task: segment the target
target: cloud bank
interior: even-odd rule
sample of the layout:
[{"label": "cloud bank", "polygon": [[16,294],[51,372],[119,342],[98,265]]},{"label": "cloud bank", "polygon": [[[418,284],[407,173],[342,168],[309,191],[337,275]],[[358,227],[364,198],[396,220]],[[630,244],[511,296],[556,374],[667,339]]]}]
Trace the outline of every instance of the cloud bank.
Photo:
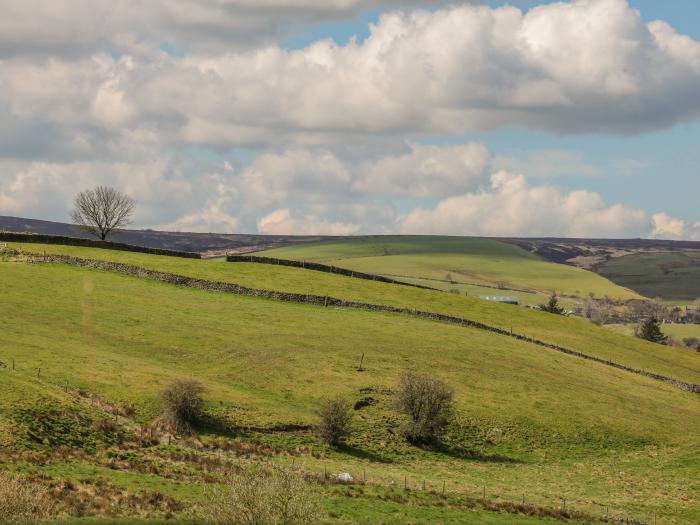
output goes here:
[{"label": "cloud bank", "polygon": [[[121,187],[139,199],[138,225],[193,230],[295,233],[419,232],[498,235],[645,236],[698,237],[698,224],[605,202],[600,195],[584,191],[564,193],[555,187],[532,185],[517,172],[533,177],[548,170],[604,176],[576,155],[553,151],[524,159],[494,159],[486,145],[476,142],[428,146],[429,139],[515,126],[562,134],[593,133],[637,134],[697,119],[700,109],[700,44],[661,21],[648,23],[624,0],[577,0],[540,6],[525,13],[514,7],[492,8],[472,3],[450,6],[435,1],[433,10],[415,9],[425,3],[388,0],[211,0],[155,0],[151,2],[91,0],[0,0],[3,16],[0,20],[0,213],[64,219],[75,191],[100,183]],[[349,19],[365,9],[389,9],[370,28],[368,38],[341,43],[322,39],[298,50],[284,47],[290,31],[323,21]]]}]

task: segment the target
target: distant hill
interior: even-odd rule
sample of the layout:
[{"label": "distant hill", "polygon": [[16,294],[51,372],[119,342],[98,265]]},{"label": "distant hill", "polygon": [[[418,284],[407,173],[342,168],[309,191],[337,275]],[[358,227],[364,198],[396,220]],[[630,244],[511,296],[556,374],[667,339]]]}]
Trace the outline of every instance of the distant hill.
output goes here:
[{"label": "distant hill", "polygon": [[[227,253],[245,253],[270,248],[281,247],[299,243],[310,242],[328,239],[333,237],[309,236],[280,236],[237,234],[202,233],[184,232],[171,232],[151,230],[124,230],[114,234],[111,239],[119,242],[153,248],[197,252],[213,256]],[[0,230],[16,232],[26,232],[76,237],[81,238],[95,238],[77,229],[73,225],[64,223],[6,216],[0,216]]]},{"label": "distant hill", "polygon": [[592,293],[599,297],[606,295],[618,299],[640,299],[639,295],[625,288],[620,287],[592,272],[566,265],[553,263],[538,255],[497,239],[469,237],[413,236],[383,236],[379,237],[355,237],[338,240],[285,247],[266,251],[265,256],[320,262],[353,270],[383,275],[401,280],[473,296],[491,295],[505,293],[517,297],[522,304],[541,304],[551,293],[572,298],[583,298]]},{"label": "distant hill", "polygon": [[[490,239],[514,245],[543,259],[592,271],[621,286],[647,297],[660,297],[668,302],[685,303],[700,297],[700,242],[638,239],[500,238]],[[124,230],[115,234],[111,240],[151,248],[198,252],[213,257],[231,253],[247,253],[325,241],[357,241],[371,244],[380,238],[382,247],[398,239],[390,236],[339,237],[321,236],[282,236],[155,231],[151,230]],[[66,223],[5,216],[0,216],[0,230],[91,238],[87,234]],[[463,283],[455,287],[453,282],[438,283],[434,278],[443,279],[448,272],[455,278],[452,266],[430,274],[432,286],[450,290],[454,288],[476,294],[489,294],[490,290]],[[477,276],[468,280],[470,284],[482,284],[501,286],[502,281],[511,281],[514,273],[510,271],[505,275]],[[540,275],[548,281],[547,286],[535,286],[535,291],[567,288],[560,283],[574,284],[568,278],[563,281]],[[535,304],[542,301],[540,296],[519,290],[522,302]],[[532,274],[528,279],[511,282],[506,288],[531,288]],[[436,247],[429,242],[423,255],[434,260]],[[395,274],[400,268],[379,268],[365,268],[387,274]],[[315,247],[296,255],[312,261]],[[294,258],[296,254],[280,252],[279,256]],[[472,246],[489,240],[474,238]],[[381,253],[371,254],[375,256],[398,255],[398,253]],[[586,290],[586,286],[572,289],[569,293]],[[497,253],[481,254],[488,259]],[[356,260],[348,267],[353,267],[362,261]],[[422,235],[425,240],[439,238]],[[494,268],[487,268],[487,273],[493,274]],[[424,278],[423,271],[414,276]],[[382,258],[382,263],[388,263],[390,259]],[[451,236],[452,242],[460,238]],[[419,284],[429,284],[420,280]],[[525,269],[519,265],[518,270]]]},{"label": "distant hill", "polygon": [[608,239],[502,239],[508,242],[551,261],[575,266],[593,271],[622,286],[633,290],[647,297],[658,297],[669,302],[683,304],[700,298],[700,242],[639,239],[612,240]]}]

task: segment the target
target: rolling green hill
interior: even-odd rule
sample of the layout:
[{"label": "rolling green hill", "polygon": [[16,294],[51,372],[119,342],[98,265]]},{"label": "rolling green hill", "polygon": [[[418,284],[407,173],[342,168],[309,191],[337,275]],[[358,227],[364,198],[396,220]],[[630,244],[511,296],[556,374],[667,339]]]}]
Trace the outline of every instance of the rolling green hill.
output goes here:
[{"label": "rolling green hill", "polygon": [[638,253],[610,259],[596,267],[596,271],[607,278],[623,286],[631,288],[648,297],[660,297],[669,302],[681,304],[686,304],[700,298],[700,250],[687,250],[682,252]]},{"label": "rolling green hill", "polygon": [[296,293],[334,296],[342,299],[416,309],[463,317],[563,346],[634,368],[653,371],[679,379],[700,384],[700,368],[696,356],[678,355],[673,349],[651,344],[631,337],[626,337],[592,325],[584,320],[554,316],[544,313],[442,292],[399,286],[295,268],[247,263],[228,263],[221,260],[197,260],[82,247],[13,243],[9,246],[31,251],[71,255],[85,258],[127,263],[186,276],[233,283],[256,288]]},{"label": "rolling green hill", "polygon": [[498,293],[494,288],[514,290],[524,304],[542,302],[545,294],[556,293],[560,295],[583,297],[593,294],[621,299],[640,298],[636,293],[617,285],[593,273],[574,267],[552,263],[511,244],[489,239],[454,237],[355,237],[337,241],[313,243],[270,250],[260,253],[272,257],[320,262],[359,271],[409,279],[413,282],[448,289],[454,288],[472,295],[486,295]]},{"label": "rolling green hill", "polygon": [[[294,464],[311,473],[348,471],[356,478],[367,477],[368,485],[322,487],[324,505],[336,523],[554,523],[549,518],[483,510],[481,500],[494,504],[525,499],[543,509],[566,504],[600,517],[608,504],[611,514],[647,520],[655,513],[669,522],[696,523],[700,518],[697,502],[700,437],[700,397],[660,382],[485,331],[382,312],[321,307],[186,288],[103,271],[57,264],[30,264],[8,257],[0,261],[2,320],[0,360],[16,366],[0,369],[0,460],[5,468],[77,484],[100,480],[136,494],[151,490],[190,504],[200,500],[207,485],[221,479],[216,462]],[[263,288],[312,293],[447,312],[521,329],[652,370],[696,381],[699,374],[697,355],[650,345],[574,320],[440,292],[416,289],[293,268],[182,259],[72,247],[25,245],[25,250],[67,253]],[[425,450],[410,446],[399,437],[390,392],[405,368],[428,370],[446,379],[456,391],[458,422],[441,450]],[[142,447],[126,436],[121,444],[99,422],[109,415],[108,407],[134,406],[135,415],[116,419],[124,433],[138,433],[138,425],[150,423],[160,411],[159,392],[171,379],[192,376],[206,385],[208,423],[200,429],[200,439]],[[370,404],[356,411],[356,431],[346,447],[335,451],[321,444],[311,430],[319,401],[335,393]],[[361,353],[366,353],[363,372],[356,369]]]}]

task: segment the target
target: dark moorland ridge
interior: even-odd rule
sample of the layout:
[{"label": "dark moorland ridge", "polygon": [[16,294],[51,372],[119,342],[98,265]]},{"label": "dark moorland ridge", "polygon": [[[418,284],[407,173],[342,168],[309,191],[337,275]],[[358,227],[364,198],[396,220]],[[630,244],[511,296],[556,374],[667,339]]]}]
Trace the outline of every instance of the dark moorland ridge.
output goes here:
[{"label": "dark moorland ridge", "polygon": [[[112,241],[151,248],[194,252],[215,255],[247,253],[269,248],[285,246],[298,243],[339,239],[343,237],[323,236],[297,236],[176,232],[148,230],[125,230],[114,234]],[[639,239],[577,239],[555,238],[498,238],[497,240],[514,244],[554,262],[569,264],[576,264],[572,259],[589,256],[608,257],[618,252],[700,250],[700,242]],[[0,216],[0,230],[15,232],[26,232],[84,238],[95,238],[77,229],[72,224],[6,216]]]},{"label": "dark moorland ridge", "polygon": [[[588,266],[592,267],[606,260],[621,256],[649,252],[674,252],[690,250],[700,250],[700,241],[682,241],[647,239],[588,239],[554,238],[502,238],[501,241],[514,244],[530,252],[537,254],[546,259],[554,262],[585,267]],[[576,258],[594,258],[589,265],[579,263]]]},{"label": "dark moorland ridge", "polygon": [[[213,256],[229,253],[246,253],[264,249],[280,247],[298,243],[335,239],[335,237],[309,236],[288,236],[175,232],[148,230],[125,230],[114,233],[110,240],[121,243],[144,247],[186,252],[195,252]],[[74,227],[70,224],[41,220],[4,216],[0,216],[0,231],[27,233],[94,239],[95,237]]]}]

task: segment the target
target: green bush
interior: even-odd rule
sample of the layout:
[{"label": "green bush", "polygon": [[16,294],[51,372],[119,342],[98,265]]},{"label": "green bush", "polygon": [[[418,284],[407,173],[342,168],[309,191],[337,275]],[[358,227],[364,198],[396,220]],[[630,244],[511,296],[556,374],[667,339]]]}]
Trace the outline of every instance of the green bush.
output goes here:
[{"label": "green bush", "polygon": [[546,304],[540,305],[540,309],[546,312],[558,315],[564,315],[564,308],[559,305],[558,299],[556,295],[552,295],[549,300]]},{"label": "green bush", "polygon": [[637,331],[637,336],[642,339],[655,343],[662,344],[666,343],[668,339],[661,330],[660,323],[656,318],[650,317],[640,325]]}]

